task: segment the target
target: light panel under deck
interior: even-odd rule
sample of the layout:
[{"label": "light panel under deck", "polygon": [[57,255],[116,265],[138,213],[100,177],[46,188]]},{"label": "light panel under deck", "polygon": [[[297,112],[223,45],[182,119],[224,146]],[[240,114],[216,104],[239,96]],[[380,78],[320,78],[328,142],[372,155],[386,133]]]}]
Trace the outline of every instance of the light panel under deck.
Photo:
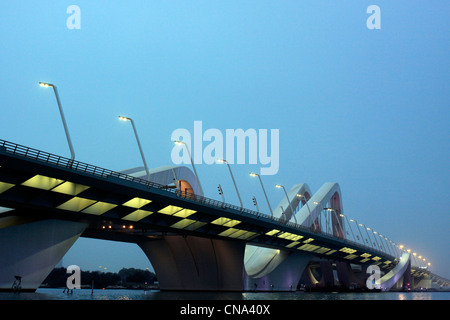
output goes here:
[{"label": "light panel under deck", "polygon": [[180,229],[183,229],[187,227],[197,221],[190,219],[183,219],[173,224],[169,227]]},{"label": "light panel under deck", "polygon": [[41,175],[35,175],[35,176],[29,179],[22,183],[23,186],[31,187],[40,189],[45,190],[49,190],[65,182],[66,181],[62,180]]},{"label": "light panel under deck", "polygon": [[52,191],[69,195],[75,196],[91,187],[87,186],[67,181],[55,187],[50,191]]},{"label": "light panel under deck", "polygon": [[153,201],[145,199],[142,198],[136,197],[122,204],[124,206],[135,208],[135,209],[139,209],[151,202]]},{"label": "light panel under deck", "polygon": [[82,212],[85,213],[96,215],[101,215],[110,210],[116,207],[117,207],[117,205],[109,203],[99,201],[83,210]]},{"label": "light panel under deck", "polygon": [[15,186],[16,185],[8,183],[2,182],[0,182],[0,194],[6,191]]},{"label": "light panel under deck", "polygon": [[174,216],[184,218],[186,218],[195,213],[197,212],[194,210],[187,209],[183,209],[179,211],[174,214]]},{"label": "light panel under deck", "polygon": [[172,215],[182,210],[183,208],[177,206],[169,205],[165,207],[158,211],[158,213],[160,213],[168,215]]},{"label": "light panel under deck", "polygon": [[75,197],[57,207],[57,209],[79,212],[83,210],[97,201],[94,200],[77,197]]},{"label": "light panel under deck", "polygon": [[233,227],[238,224],[242,222],[238,220],[229,219],[231,218],[219,217],[221,218],[216,219],[210,223],[227,227]]},{"label": "light panel under deck", "polygon": [[146,217],[152,214],[153,212],[145,210],[139,209],[138,209],[133,212],[127,215],[122,218],[124,220],[136,222],[141,220]]},{"label": "light panel under deck", "polygon": [[266,235],[272,236],[280,232],[280,230],[276,229],[274,229],[266,233]]}]

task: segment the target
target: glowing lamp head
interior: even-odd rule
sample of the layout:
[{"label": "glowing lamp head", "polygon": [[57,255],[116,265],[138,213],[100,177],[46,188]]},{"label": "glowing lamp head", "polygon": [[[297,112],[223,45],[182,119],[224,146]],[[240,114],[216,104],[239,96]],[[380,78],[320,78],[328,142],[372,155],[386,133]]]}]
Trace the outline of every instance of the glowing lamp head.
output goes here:
[{"label": "glowing lamp head", "polygon": [[251,171],[249,175],[253,177],[255,177],[259,175],[257,174],[252,172]]},{"label": "glowing lamp head", "polygon": [[50,87],[54,87],[54,85],[49,83],[41,82],[39,82],[39,84],[40,86],[45,88]]},{"label": "glowing lamp head", "polygon": [[125,121],[130,121],[131,119],[127,117],[121,116],[117,117],[120,119],[118,120]]},{"label": "glowing lamp head", "polygon": [[276,184],[275,187],[278,188],[282,188],[282,186],[278,184]]}]

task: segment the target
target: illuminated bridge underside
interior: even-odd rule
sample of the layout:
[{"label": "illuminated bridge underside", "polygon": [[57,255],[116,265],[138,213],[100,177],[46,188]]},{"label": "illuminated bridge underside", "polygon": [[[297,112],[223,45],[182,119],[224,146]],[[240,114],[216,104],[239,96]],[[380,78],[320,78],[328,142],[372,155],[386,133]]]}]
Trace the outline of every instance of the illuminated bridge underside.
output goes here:
[{"label": "illuminated bridge underside", "polygon": [[[15,276],[22,276],[22,288],[35,289],[79,236],[135,243],[141,247],[154,267],[163,290],[290,290],[296,287],[303,272],[311,261],[328,261],[328,270],[331,262],[341,262],[348,267],[349,263],[366,265],[376,264],[386,273],[394,267],[396,258],[387,253],[344,239],[339,229],[333,234],[318,233],[311,226],[316,226],[321,204],[333,208],[338,214],[342,209],[339,186],[335,183],[326,183],[312,197],[307,184],[296,185],[289,192],[290,205],[283,199],[275,209],[273,217],[200,196],[198,183],[190,170],[182,167],[164,167],[152,170],[150,182],[138,179],[140,169],[115,172],[0,140],[0,289],[11,289]],[[297,226],[291,222],[292,211],[296,212]],[[337,225],[340,220],[334,219],[332,225]],[[297,197],[301,193],[305,198]]]}]

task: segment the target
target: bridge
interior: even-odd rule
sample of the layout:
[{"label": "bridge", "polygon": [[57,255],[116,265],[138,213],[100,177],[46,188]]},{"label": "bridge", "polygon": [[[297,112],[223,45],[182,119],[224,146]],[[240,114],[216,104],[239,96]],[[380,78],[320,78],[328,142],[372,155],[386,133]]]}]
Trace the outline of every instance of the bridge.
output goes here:
[{"label": "bridge", "polygon": [[259,290],[295,290],[300,287],[317,289],[337,288],[365,288],[371,274],[367,270],[379,270],[380,276],[375,278],[374,287],[382,291],[430,288],[433,282],[443,286],[449,286],[449,281],[431,273],[423,260],[387,238],[345,215],[343,211],[341,190],[337,183],[325,183],[314,195],[306,184],[294,185],[270,215],[204,197],[197,179],[190,169],[183,166],[169,166],[153,169],[147,173],[140,168],[117,172],[6,141],[0,139],[0,290],[10,290],[16,276],[21,277],[22,290],[34,291],[80,236],[94,238],[135,243],[144,251],[154,268],[162,290],[209,290],[232,291]]}]

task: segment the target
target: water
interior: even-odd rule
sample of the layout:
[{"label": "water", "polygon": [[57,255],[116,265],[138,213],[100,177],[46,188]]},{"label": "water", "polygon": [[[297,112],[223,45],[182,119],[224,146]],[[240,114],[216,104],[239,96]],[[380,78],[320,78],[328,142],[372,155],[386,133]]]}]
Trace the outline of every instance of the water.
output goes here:
[{"label": "water", "polygon": [[74,290],[73,294],[63,293],[62,289],[39,288],[36,292],[32,293],[23,292],[17,293],[0,292],[0,300],[108,300],[195,300],[199,301],[204,300],[240,300],[244,301],[259,300],[362,300],[450,300],[450,292],[375,292],[353,293],[316,293],[294,292],[247,292],[243,293],[235,292],[169,292],[134,290],[119,289],[117,290],[95,290],[92,295],[90,289],[84,289]]}]

